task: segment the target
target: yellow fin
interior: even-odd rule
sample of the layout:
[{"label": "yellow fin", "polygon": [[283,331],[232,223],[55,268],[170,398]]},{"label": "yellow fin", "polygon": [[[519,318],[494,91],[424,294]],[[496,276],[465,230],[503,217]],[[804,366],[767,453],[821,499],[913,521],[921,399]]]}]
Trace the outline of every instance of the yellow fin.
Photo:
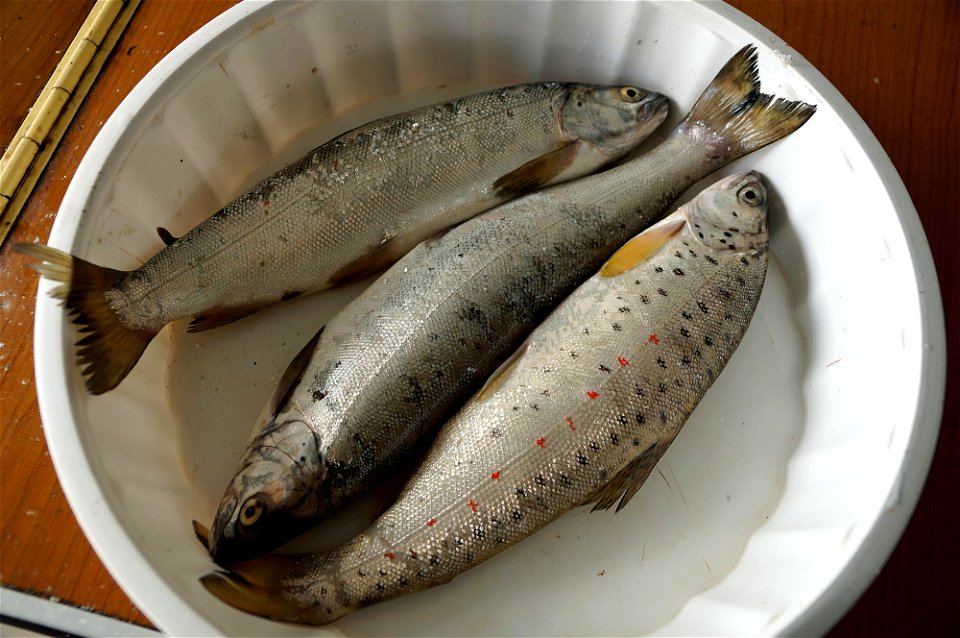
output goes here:
[{"label": "yellow fin", "polygon": [[13,248],[18,252],[41,262],[30,266],[43,276],[64,283],[52,292],[53,296],[63,300],[73,322],[79,325],[80,333],[89,333],[77,342],[77,358],[88,391],[93,394],[101,394],[115,388],[134,366],[156,332],[130,328],[121,319],[107,301],[105,294],[116,286],[129,273],[95,265],[56,249],[38,244],[18,244]]},{"label": "yellow fin", "polygon": [[600,270],[600,277],[612,277],[620,275],[632,269],[642,262],[647,260],[657,253],[669,239],[680,231],[685,223],[685,219],[680,216],[673,220],[667,221],[650,228],[631,239],[612,255]]},{"label": "yellow fin", "polygon": [[259,585],[248,581],[234,572],[214,572],[201,577],[200,581],[207,590],[224,602],[243,611],[279,621],[297,622],[304,609],[295,602],[283,597],[279,581],[267,586]]},{"label": "yellow fin", "polygon": [[574,142],[527,162],[518,168],[497,179],[493,184],[494,192],[498,197],[511,198],[526,194],[543,186],[559,175],[575,161],[580,149],[580,142]]}]

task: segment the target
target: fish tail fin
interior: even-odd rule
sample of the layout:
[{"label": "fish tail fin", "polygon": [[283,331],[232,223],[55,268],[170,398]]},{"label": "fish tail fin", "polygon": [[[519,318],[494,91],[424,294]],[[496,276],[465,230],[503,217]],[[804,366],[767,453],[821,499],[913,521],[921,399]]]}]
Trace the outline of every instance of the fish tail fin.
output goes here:
[{"label": "fish tail fin", "polygon": [[752,44],[744,47],[729,60],[702,94],[682,124],[686,127],[704,127],[718,134],[724,143],[718,145],[718,152],[728,160],[736,159],[784,137],[804,124],[816,112],[816,107],[802,102],[776,98],[761,92],[756,49]]},{"label": "fish tail fin", "polygon": [[[285,581],[287,570],[298,561],[296,556],[265,555],[259,558],[237,564],[228,571],[220,570],[201,577],[200,581],[208,591],[224,602],[243,611],[275,620],[313,624],[320,624],[332,621],[347,612],[332,600],[310,601],[298,600],[295,596],[296,586],[287,587]],[[288,590],[293,595],[287,595]]]},{"label": "fish tail fin", "polygon": [[127,273],[93,264],[59,250],[38,244],[20,244],[13,246],[16,251],[39,262],[29,266],[43,276],[61,283],[50,294],[63,301],[73,322],[79,325],[81,333],[88,333],[77,342],[79,361],[88,391],[94,394],[101,394],[115,388],[136,363],[156,332],[127,327],[107,301],[106,292],[116,286]]}]

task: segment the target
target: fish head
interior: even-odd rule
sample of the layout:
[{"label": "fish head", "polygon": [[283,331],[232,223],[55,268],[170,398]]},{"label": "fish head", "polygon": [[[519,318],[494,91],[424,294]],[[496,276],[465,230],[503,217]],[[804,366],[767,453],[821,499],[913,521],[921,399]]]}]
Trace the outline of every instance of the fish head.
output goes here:
[{"label": "fish head", "polygon": [[762,175],[755,171],[747,171],[727,177],[713,184],[677,211],[687,219],[688,228],[697,241],[716,251],[731,251],[758,254],[765,252],[768,244],[767,205],[767,192]]},{"label": "fish head", "polygon": [[669,110],[668,99],[661,94],[634,86],[610,86],[572,85],[559,113],[560,126],[566,134],[590,143],[597,147],[612,159],[621,156],[634,148],[650,135],[667,117]]},{"label": "fish head", "polygon": [[208,548],[215,563],[226,566],[264,554],[292,539],[315,523],[319,513],[328,507],[327,500],[319,486],[327,476],[315,433],[304,421],[281,413],[251,441],[246,450],[239,469],[229,484],[218,508],[209,537]]}]

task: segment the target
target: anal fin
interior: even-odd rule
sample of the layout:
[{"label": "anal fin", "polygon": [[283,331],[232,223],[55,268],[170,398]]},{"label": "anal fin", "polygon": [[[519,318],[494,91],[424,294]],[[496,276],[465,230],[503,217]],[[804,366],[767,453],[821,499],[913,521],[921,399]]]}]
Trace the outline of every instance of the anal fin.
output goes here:
[{"label": "anal fin", "polygon": [[358,281],[384,270],[401,258],[407,251],[409,246],[395,238],[384,242],[363,256],[345,265],[330,276],[329,283],[333,286],[337,286]]},{"label": "anal fin", "polygon": [[584,501],[584,505],[594,503],[593,511],[609,509],[620,499],[616,509],[617,513],[630,501],[648,477],[671,442],[658,441],[645,450],[640,457],[631,462],[619,472],[605,485],[595,492]]}]

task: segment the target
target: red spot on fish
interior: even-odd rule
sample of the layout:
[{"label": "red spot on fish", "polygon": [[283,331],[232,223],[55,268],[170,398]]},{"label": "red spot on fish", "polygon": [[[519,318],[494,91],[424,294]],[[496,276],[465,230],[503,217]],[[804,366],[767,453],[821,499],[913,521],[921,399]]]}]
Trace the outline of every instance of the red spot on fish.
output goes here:
[{"label": "red spot on fish", "polygon": [[568,417],[566,420],[570,429],[572,430],[576,430],[576,428],[573,422],[572,418]]},{"label": "red spot on fish", "polygon": [[597,392],[593,391],[587,391],[586,393],[588,397],[592,400],[597,398],[598,394]]},{"label": "red spot on fish", "polygon": [[649,342],[655,345],[659,345],[660,344],[660,340],[655,333],[651,333],[648,338],[648,342]]},{"label": "red spot on fish", "polygon": [[384,555],[386,558],[392,561],[396,558],[395,554],[391,552],[385,552]]},{"label": "red spot on fish", "polygon": [[471,511],[476,512],[478,511],[478,506],[479,504],[471,499],[470,499],[467,504]]},{"label": "red spot on fish", "polygon": [[627,366],[630,362],[625,358],[621,356],[617,356],[618,363],[622,366]]},{"label": "red spot on fish", "polygon": [[428,527],[432,528],[436,523],[437,522],[435,518],[430,518],[426,523],[427,527]]},{"label": "red spot on fish", "polygon": [[499,480],[501,475],[500,471],[495,471],[491,473],[490,478],[493,480]]},{"label": "red spot on fish", "polygon": [[545,448],[546,444],[546,439],[545,437],[541,437],[536,440],[536,445],[542,448]]}]

